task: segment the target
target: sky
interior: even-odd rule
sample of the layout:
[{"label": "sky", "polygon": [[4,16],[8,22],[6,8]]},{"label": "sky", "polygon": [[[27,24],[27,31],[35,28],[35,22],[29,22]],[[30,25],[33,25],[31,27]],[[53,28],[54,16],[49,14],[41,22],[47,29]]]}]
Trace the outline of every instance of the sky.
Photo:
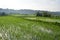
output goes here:
[{"label": "sky", "polygon": [[0,0],[0,8],[2,8],[7,9],[5,8],[11,9],[15,9],[19,10],[20,9],[27,9],[40,10],[53,11],[60,11],[60,0]]}]

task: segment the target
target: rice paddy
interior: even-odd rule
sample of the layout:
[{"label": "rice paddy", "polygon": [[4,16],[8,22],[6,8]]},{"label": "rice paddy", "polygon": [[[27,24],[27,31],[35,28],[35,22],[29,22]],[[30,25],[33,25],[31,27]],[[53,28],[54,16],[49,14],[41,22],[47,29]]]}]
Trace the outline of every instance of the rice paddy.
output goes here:
[{"label": "rice paddy", "polygon": [[[60,40],[60,25],[57,25],[57,23],[60,24],[60,19],[50,19],[50,18],[42,18],[42,17],[38,17],[38,18],[37,17],[16,17],[16,16],[2,16],[0,17],[0,40]],[[58,22],[56,23],[56,22]],[[52,21],[51,20],[52,20]],[[56,21],[57,20],[57,21]],[[50,22],[51,21],[51,22]]]}]

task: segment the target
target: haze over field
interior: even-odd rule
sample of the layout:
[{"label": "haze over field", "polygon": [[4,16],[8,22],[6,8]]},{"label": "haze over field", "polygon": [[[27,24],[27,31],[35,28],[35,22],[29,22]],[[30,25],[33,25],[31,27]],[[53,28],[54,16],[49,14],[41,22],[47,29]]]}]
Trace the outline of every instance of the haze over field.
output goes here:
[{"label": "haze over field", "polygon": [[54,11],[60,11],[60,7],[59,9],[60,5],[60,0],[0,0],[0,8],[4,8],[5,10],[5,8],[14,9],[28,9],[41,10]]}]

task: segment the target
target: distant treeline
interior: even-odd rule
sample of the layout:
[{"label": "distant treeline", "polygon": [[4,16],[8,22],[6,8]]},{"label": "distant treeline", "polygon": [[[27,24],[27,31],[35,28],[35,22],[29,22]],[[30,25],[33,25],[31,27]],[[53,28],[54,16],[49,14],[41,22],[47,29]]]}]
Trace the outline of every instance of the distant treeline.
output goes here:
[{"label": "distant treeline", "polygon": [[36,16],[39,17],[53,17],[57,18],[60,17],[60,16],[54,15],[53,14],[46,11],[45,11],[41,13],[38,11],[37,13],[36,11]]}]

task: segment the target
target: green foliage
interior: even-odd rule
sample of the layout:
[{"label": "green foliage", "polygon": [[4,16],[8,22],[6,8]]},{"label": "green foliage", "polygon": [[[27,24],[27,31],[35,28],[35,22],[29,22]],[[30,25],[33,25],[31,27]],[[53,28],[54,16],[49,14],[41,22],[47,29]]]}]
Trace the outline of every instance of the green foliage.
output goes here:
[{"label": "green foliage", "polygon": [[37,11],[36,16],[48,17],[51,17],[51,13],[50,15],[49,12],[44,11],[43,13],[38,12]]},{"label": "green foliage", "polygon": [[36,14],[36,16],[42,16],[42,14],[38,11]]},{"label": "green foliage", "polygon": [[46,17],[51,17],[51,13],[50,15],[49,12],[45,12],[47,11],[43,12],[43,16]]}]

